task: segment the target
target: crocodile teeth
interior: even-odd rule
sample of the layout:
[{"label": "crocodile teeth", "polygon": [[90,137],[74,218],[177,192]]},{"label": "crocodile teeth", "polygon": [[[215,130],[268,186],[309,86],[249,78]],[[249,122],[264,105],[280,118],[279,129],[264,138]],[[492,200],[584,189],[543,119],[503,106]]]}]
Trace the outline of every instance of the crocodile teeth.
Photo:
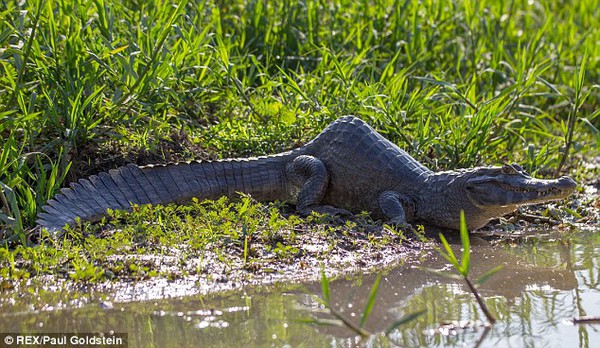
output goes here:
[{"label": "crocodile teeth", "polygon": [[552,188],[545,191],[539,191],[537,195],[538,197],[542,196],[546,196],[551,194],[554,193],[560,193],[561,190],[557,188]]},{"label": "crocodile teeth", "polygon": [[526,193],[530,192],[530,190],[525,189],[513,188],[509,187],[508,190],[513,192]]},{"label": "crocodile teeth", "polygon": [[[543,191],[537,191],[537,197],[540,197],[549,195],[553,193],[559,193],[560,189],[554,187]],[[510,187],[505,187],[508,191],[520,193],[525,194],[533,192],[534,190],[523,189]]]}]

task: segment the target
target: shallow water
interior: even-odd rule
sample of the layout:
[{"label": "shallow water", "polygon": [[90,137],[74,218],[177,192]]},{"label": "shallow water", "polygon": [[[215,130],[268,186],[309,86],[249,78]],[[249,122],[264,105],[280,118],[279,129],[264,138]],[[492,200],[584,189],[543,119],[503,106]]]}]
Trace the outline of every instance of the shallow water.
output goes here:
[{"label": "shallow water", "polygon": [[[445,347],[449,346],[512,347],[600,347],[600,324],[575,325],[570,321],[575,317],[600,315],[600,233],[592,231],[542,233],[538,231],[536,235],[498,242],[498,237],[472,240],[472,273],[475,277],[500,264],[505,265],[503,269],[479,288],[492,312],[498,316],[498,322],[487,330],[480,322],[485,320],[463,282],[425,271],[421,267],[450,270],[448,263],[433,252],[427,252],[419,259],[410,260],[404,265],[384,272],[374,308],[364,327],[375,335],[362,340],[346,327],[305,324],[298,319],[331,317],[321,312],[314,295],[320,295],[320,283],[285,289],[251,290],[247,293],[116,304],[110,309],[95,304],[73,309],[16,312],[8,306],[0,307],[0,331],[19,333],[58,332],[127,332],[130,347],[343,347],[360,346]],[[358,323],[376,275],[336,280],[331,283],[333,306],[354,322]],[[425,314],[393,331],[387,336],[382,334],[393,322],[404,315],[422,309],[428,310]]]}]

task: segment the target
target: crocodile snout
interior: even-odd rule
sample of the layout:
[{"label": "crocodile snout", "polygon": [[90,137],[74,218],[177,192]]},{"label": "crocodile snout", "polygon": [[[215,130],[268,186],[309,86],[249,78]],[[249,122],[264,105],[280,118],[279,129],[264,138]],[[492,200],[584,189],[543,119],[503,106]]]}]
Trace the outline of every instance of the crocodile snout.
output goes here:
[{"label": "crocodile snout", "polygon": [[577,183],[571,178],[567,176],[563,176],[558,179],[558,186],[561,190],[570,191],[568,192],[575,190],[576,186],[577,188]]}]

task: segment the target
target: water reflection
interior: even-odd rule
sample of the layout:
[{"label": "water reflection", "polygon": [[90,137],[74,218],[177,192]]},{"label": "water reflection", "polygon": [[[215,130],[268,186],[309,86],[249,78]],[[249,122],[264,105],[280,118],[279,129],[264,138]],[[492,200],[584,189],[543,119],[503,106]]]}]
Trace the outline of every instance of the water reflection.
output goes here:
[{"label": "water reflection", "polygon": [[[392,332],[389,337],[379,334],[364,342],[343,327],[315,326],[302,323],[296,319],[325,315],[317,313],[320,306],[311,294],[320,294],[320,284],[314,284],[268,293],[252,292],[222,296],[195,297],[153,302],[130,303],[106,309],[93,305],[70,310],[12,313],[3,306],[0,315],[0,326],[4,332],[129,332],[130,347],[316,347],[391,346],[414,347],[424,346],[537,347],[590,347],[600,341],[600,325],[571,325],[571,318],[587,315],[600,316],[600,259],[600,234],[589,231],[575,234],[561,234],[520,238],[500,243],[481,240],[472,247],[472,274],[478,275],[499,264],[506,266],[480,288],[486,302],[499,321],[486,332],[481,323],[485,319],[462,283],[424,271],[421,266],[437,269],[449,269],[445,261],[431,252],[400,267],[384,272],[375,307],[365,327],[372,332],[381,333],[395,320],[410,312],[425,308],[428,312],[415,321]],[[375,276],[365,276],[331,282],[334,306],[355,322],[359,321]]]},{"label": "water reflection", "polygon": [[[555,347],[574,346],[587,347],[592,342],[600,340],[597,326],[574,326],[569,322],[572,318],[586,315],[599,315],[600,296],[598,282],[600,244],[596,233],[581,233],[576,239],[566,234],[551,238],[529,237],[493,245],[482,243],[473,247],[472,264],[474,275],[481,274],[499,264],[505,265],[503,269],[480,288],[488,306],[498,317],[499,323],[492,328],[480,346],[534,346]],[[460,324],[485,320],[473,300],[462,284],[425,273],[415,266],[391,271],[380,288],[377,306],[386,308],[385,312],[371,318],[369,329],[376,332],[383,330],[391,322],[412,311],[424,308],[428,310],[427,314],[408,326],[403,327],[392,335],[393,342],[401,346],[444,346],[463,345],[472,346],[477,343],[483,332],[482,326],[470,325],[464,330],[446,330],[439,324],[450,321]],[[364,285],[352,286],[347,283],[336,286],[334,298],[345,299],[353,294],[355,307],[362,308],[371,281],[365,280]],[[424,267],[441,268],[446,262],[432,254],[421,262]],[[341,335],[336,329],[334,335]]]}]

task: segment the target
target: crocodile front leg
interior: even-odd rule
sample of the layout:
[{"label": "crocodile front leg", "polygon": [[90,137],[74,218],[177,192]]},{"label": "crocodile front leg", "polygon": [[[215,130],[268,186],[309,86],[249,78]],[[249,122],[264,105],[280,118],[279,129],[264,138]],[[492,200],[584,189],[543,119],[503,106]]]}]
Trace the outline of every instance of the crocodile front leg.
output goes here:
[{"label": "crocodile front leg", "polygon": [[325,194],[329,179],[328,173],[326,168],[322,161],[315,157],[307,155],[300,155],[286,166],[286,176],[294,186],[300,187],[297,198],[297,211],[302,215],[307,216],[314,212],[332,215],[350,215],[348,211],[327,205],[320,204]]},{"label": "crocodile front leg", "polygon": [[384,191],[379,195],[378,200],[380,208],[384,215],[388,220],[389,224],[398,226],[404,229],[412,230],[412,226],[407,222],[407,218],[404,206],[407,206],[411,204],[409,198],[395,191]]}]

